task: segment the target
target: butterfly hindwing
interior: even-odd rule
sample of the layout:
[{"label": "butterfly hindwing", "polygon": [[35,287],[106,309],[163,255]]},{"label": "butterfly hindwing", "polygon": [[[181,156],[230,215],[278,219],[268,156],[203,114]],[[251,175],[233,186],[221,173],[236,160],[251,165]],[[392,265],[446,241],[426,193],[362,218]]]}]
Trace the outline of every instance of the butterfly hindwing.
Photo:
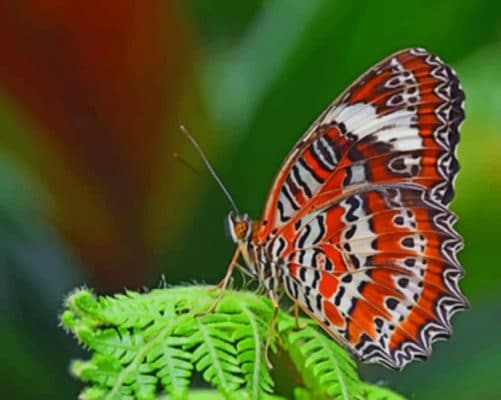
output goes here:
[{"label": "butterfly hindwing", "polygon": [[[467,306],[467,302],[459,291],[458,282],[463,272],[455,256],[456,252],[462,245],[462,241],[452,227],[453,215],[444,207],[428,199],[426,190],[418,187],[395,187],[388,189],[375,189],[352,195],[311,215],[303,217],[304,221],[296,225],[296,242],[282,253],[281,258],[287,260],[289,272],[284,279],[285,290],[293,300],[299,303],[306,313],[312,316],[334,337],[361,359],[373,362],[378,361],[394,368],[401,368],[417,357],[425,357],[430,354],[432,340],[450,334],[450,317],[454,312]],[[274,240],[281,240],[280,234]]]}]

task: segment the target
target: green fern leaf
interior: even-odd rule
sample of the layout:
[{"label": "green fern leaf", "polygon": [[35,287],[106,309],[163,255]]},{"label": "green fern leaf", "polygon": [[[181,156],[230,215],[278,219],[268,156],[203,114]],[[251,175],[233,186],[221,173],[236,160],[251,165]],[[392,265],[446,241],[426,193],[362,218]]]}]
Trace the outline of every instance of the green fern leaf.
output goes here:
[{"label": "green fern leaf", "polygon": [[309,326],[297,331],[289,328],[286,334],[287,346],[298,371],[304,376],[306,386],[320,398],[333,398],[347,400],[354,398],[360,390],[360,381],[356,372],[355,364],[348,353],[322,332],[315,328]]},{"label": "green fern leaf", "polygon": [[186,338],[172,336],[166,338],[165,341],[156,343],[147,354],[147,362],[152,366],[166,391],[171,394],[174,398],[183,398],[187,395],[193,368],[192,360],[192,355],[182,348],[186,342]]},{"label": "green fern leaf", "polygon": [[66,308],[61,317],[61,322],[92,355],[88,361],[73,361],[70,371],[87,385],[79,397],[84,400],[150,400],[164,398],[179,400],[197,397],[195,392],[189,390],[194,369],[200,372],[204,380],[218,389],[220,397],[213,392],[205,398],[246,399],[280,399],[272,393],[275,384],[265,362],[265,343],[269,339],[273,348],[280,347],[288,353],[301,377],[304,386],[295,389],[294,394],[297,400],[329,399],[384,400],[402,400],[402,398],[386,389],[364,383],[359,380],[353,360],[336,342],[312,326],[297,331],[294,318],[283,312],[278,313],[278,328],[273,337],[269,338],[273,307],[266,297],[247,292],[227,291],[215,310],[208,313],[219,293],[206,287],[194,286],[154,290],[148,293],[127,292],[119,295],[95,297],[89,289],[78,289],[66,299]]},{"label": "green fern leaf", "polygon": [[234,345],[228,339],[231,337],[221,324],[227,321],[226,316],[219,314],[210,314],[203,317],[195,318],[195,326],[197,331],[191,339],[199,343],[193,351],[193,356],[192,360],[195,364],[197,371],[202,372],[203,378],[208,382],[213,384],[223,393],[228,394],[238,389],[243,382],[242,373],[236,355],[237,351]]},{"label": "green fern leaf", "polygon": [[163,316],[173,317],[175,313],[174,307],[170,304],[155,298],[152,294],[145,296],[135,292],[127,291],[126,294],[121,294],[110,297],[100,297],[99,300],[100,310],[101,308],[100,316],[103,320],[114,325],[126,328],[143,328],[155,322]]},{"label": "green fern leaf", "polygon": [[256,399],[261,398],[264,394],[273,392],[273,381],[264,360],[265,356],[264,352],[265,342],[263,339],[267,338],[269,326],[263,319],[258,318],[256,314],[246,302],[242,301],[236,302],[240,311],[236,316],[241,324],[234,330],[233,339],[236,343],[237,351],[237,359],[239,362],[245,378],[247,391],[251,399]]}]

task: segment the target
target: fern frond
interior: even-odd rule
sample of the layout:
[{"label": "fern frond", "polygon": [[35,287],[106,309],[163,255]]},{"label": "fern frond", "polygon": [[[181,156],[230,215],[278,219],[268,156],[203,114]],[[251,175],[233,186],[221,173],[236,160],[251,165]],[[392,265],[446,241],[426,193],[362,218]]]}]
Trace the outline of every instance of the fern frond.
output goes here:
[{"label": "fern frond", "polygon": [[[318,329],[311,326],[298,330],[289,327],[285,329],[287,348],[296,367],[302,374],[305,379],[305,385],[319,398],[333,398],[345,400],[353,399],[358,393],[361,387],[355,364],[347,352]],[[304,320],[300,323],[307,324]],[[284,323],[281,328],[284,329]]]},{"label": "fern frond", "polygon": [[[243,301],[237,301],[237,306],[231,311],[238,312],[235,315],[236,320],[240,321],[241,325],[236,328],[233,333],[233,339],[236,343],[237,351],[237,358],[240,364],[245,378],[247,391],[252,399],[257,399],[265,393],[271,393],[273,389],[273,381],[263,358],[265,342],[269,328],[269,324],[255,313],[256,306],[260,305],[253,302],[254,307]],[[265,309],[261,307],[261,311],[266,313]]]},{"label": "fern frond", "polygon": [[226,316],[217,314],[210,314],[203,317],[196,318],[196,324],[192,327],[197,330],[191,339],[197,343],[192,360],[195,364],[197,370],[203,373],[203,376],[206,381],[213,384],[224,394],[229,394],[237,390],[243,382],[242,373],[236,355],[237,351],[233,343],[230,341],[231,337],[224,324],[227,320]]},{"label": "fern frond", "polygon": [[174,399],[181,399],[186,397],[193,370],[192,355],[182,347],[186,344],[187,338],[172,336],[166,338],[164,341],[156,343],[147,354],[147,362],[152,366],[166,391],[171,394]]},{"label": "fern frond", "polygon": [[[206,287],[192,286],[153,290],[147,293],[128,292],[113,296],[94,296],[90,290],[84,288],[76,291],[67,298],[61,322],[92,355],[88,361],[74,361],[71,366],[72,373],[88,385],[79,396],[83,400],[162,399],[178,400],[192,398],[190,387],[193,371],[198,371],[206,382],[216,388],[224,399],[283,399],[273,394],[274,382],[265,362],[265,344],[269,335],[273,308],[268,298],[247,292],[227,291],[213,312],[207,314],[219,293]],[[278,329],[270,340],[273,349],[280,347],[288,353],[301,377],[302,385],[295,389],[295,397],[299,400],[321,399],[398,400],[403,399],[386,389],[362,383],[356,373],[355,364],[346,351],[313,325],[297,330],[294,318],[283,312],[278,312]],[[219,398],[212,391],[208,398]]]}]

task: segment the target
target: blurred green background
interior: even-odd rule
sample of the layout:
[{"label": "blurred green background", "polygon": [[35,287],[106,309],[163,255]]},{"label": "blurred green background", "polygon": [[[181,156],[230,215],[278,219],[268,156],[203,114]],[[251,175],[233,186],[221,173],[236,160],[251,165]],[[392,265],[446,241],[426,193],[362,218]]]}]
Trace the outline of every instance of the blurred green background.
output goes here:
[{"label": "blurred green background", "polygon": [[87,285],[102,293],[157,286],[163,273],[169,283],[219,281],[234,248],[223,234],[223,219],[230,208],[209,177],[196,175],[170,156],[176,151],[198,168],[200,161],[178,132],[178,124],[186,124],[200,141],[241,208],[258,219],[271,182],[289,148],[330,101],[367,68],[397,49],[418,45],[436,53],[456,69],[466,92],[466,116],[459,151],[461,166],[453,209],[461,217],[457,227],[467,243],[460,257],[468,273],[460,285],[471,301],[471,310],[454,317],[454,335],[449,342],[436,344],[430,361],[415,363],[399,374],[376,366],[361,366],[361,373],[368,381],[384,383],[412,399],[501,399],[501,267],[498,250],[501,218],[501,3],[494,1],[423,1],[419,2],[310,0],[184,1],[128,1],[0,0],[0,347],[0,397],[7,399],[75,399],[81,386],[66,373],[70,358],[86,356],[57,325],[64,295],[77,286]]}]

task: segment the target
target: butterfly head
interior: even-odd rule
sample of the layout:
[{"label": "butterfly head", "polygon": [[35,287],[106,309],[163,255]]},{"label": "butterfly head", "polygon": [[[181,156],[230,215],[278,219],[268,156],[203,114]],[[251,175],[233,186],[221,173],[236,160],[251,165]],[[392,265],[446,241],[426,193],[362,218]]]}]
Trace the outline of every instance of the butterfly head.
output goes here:
[{"label": "butterfly head", "polygon": [[225,229],[227,236],[231,238],[233,242],[237,244],[245,242],[251,239],[253,232],[253,222],[246,213],[241,215],[234,213],[236,212],[231,211],[228,215],[225,222]]}]

